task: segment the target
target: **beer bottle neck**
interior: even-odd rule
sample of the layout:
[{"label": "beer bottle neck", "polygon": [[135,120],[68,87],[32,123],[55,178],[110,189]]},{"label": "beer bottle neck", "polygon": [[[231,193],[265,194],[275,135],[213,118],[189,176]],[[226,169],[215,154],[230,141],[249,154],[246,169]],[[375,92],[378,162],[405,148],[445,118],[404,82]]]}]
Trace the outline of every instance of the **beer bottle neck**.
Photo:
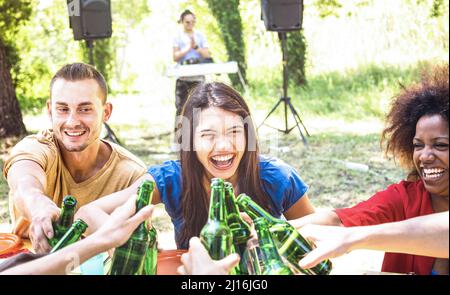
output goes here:
[{"label": "beer bottle neck", "polygon": [[136,212],[140,210],[151,203],[154,189],[154,182],[148,180],[144,180],[138,189],[138,197],[136,201]]},{"label": "beer bottle neck", "polygon": [[51,251],[51,253],[52,253],[58,250],[79,240],[81,236],[86,230],[88,226],[87,225],[82,219],[77,219],[72,225],[70,228],[58,242],[55,246]]},{"label": "beer bottle neck", "polygon": [[222,221],[226,221],[226,217],[225,196],[224,189],[221,187],[217,187],[213,186],[211,189],[210,209],[209,210],[209,220]]},{"label": "beer bottle neck", "polygon": [[74,215],[75,211],[74,208],[67,208],[63,206],[62,211],[61,209],[61,214],[57,222],[57,224],[63,227],[69,228],[73,222]]},{"label": "beer bottle neck", "polygon": [[227,219],[228,224],[233,231],[234,226],[235,227],[239,228],[241,231],[244,230],[250,235],[250,228],[248,224],[242,219],[232,188],[226,187],[225,188],[225,199]]},{"label": "beer bottle neck", "polygon": [[280,222],[279,221],[279,220],[275,218],[271,215],[248,196],[241,194],[238,198],[237,203],[238,201],[239,208],[243,210],[244,212],[248,214],[251,219],[254,220],[257,218],[262,217],[266,219],[269,224],[269,225]]}]

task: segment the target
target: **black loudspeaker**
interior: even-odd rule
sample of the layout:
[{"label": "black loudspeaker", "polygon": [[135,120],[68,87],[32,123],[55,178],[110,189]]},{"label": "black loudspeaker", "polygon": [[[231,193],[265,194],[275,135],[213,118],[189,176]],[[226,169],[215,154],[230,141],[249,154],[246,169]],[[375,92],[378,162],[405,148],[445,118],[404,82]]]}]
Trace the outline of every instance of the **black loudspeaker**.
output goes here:
[{"label": "black loudspeaker", "polygon": [[303,5],[303,0],[261,0],[262,14],[262,18],[264,21],[265,26],[268,31],[273,31],[282,32],[300,30],[302,25]]},{"label": "black loudspeaker", "polygon": [[72,28],[75,40],[91,40],[111,37],[112,33],[111,5],[110,0],[67,0],[69,15],[70,27]]}]

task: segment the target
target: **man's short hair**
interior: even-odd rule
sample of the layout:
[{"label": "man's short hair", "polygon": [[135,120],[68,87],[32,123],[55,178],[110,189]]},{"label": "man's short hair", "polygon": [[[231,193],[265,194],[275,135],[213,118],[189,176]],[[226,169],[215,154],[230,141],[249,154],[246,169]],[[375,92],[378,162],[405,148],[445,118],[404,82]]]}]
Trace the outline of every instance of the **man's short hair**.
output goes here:
[{"label": "man's short hair", "polygon": [[102,74],[92,66],[84,63],[72,63],[64,65],[61,69],[60,68],[57,72],[53,77],[50,84],[50,98],[51,98],[53,83],[58,79],[63,79],[69,81],[78,81],[88,79],[94,79],[99,86],[102,93],[101,99],[103,104],[106,103],[107,93],[107,85],[105,80]]}]

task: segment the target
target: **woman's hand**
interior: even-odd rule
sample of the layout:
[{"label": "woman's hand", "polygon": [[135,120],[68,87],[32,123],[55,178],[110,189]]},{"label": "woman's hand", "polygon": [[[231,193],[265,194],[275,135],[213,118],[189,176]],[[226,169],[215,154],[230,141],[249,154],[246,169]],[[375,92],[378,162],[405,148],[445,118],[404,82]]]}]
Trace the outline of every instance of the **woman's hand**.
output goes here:
[{"label": "woman's hand", "polygon": [[316,247],[303,258],[299,263],[300,267],[307,269],[313,267],[322,261],[326,259],[338,257],[347,253],[353,250],[353,246],[356,241],[352,228],[348,228],[339,226],[328,226],[308,224],[300,228],[299,232],[307,239],[314,243]]},{"label": "woman's hand", "polygon": [[106,242],[110,248],[115,248],[125,243],[130,237],[133,231],[137,228],[139,224],[150,218],[154,210],[154,206],[150,205],[143,208],[136,213],[136,203],[137,195],[134,195],[126,201],[123,205],[116,208],[107,220],[92,236]]},{"label": "woman's hand", "polygon": [[240,259],[238,254],[231,254],[224,258],[220,260],[213,260],[203,245],[198,237],[191,238],[189,243],[190,245],[188,253],[184,253],[181,257],[181,262],[184,264],[178,268],[178,273],[185,275],[228,275],[232,268],[238,264]]}]

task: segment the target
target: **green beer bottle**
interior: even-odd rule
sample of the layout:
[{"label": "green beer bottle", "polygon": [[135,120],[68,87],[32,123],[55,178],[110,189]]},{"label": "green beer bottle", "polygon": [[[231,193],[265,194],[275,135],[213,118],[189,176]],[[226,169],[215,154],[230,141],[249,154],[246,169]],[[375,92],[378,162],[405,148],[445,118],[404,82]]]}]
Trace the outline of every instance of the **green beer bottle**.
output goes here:
[{"label": "green beer bottle", "polygon": [[263,275],[292,275],[294,274],[289,267],[285,265],[278,251],[274,241],[269,230],[269,226],[267,222],[263,217],[259,217],[254,220],[255,229],[257,233],[259,242],[259,247],[262,255]]},{"label": "green beer bottle", "polygon": [[[110,275],[141,275],[143,272],[144,263],[146,254],[149,244],[149,236],[145,220],[136,228],[127,242],[123,245],[115,249],[111,264]],[[155,183],[145,179],[141,184],[138,190],[138,196],[136,202],[136,212],[150,204],[151,193],[154,189]]]},{"label": "green beer bottle", "polygon": [[259,217],[264,217],[268,223],[270,231],[280,254],[289,262],[291,267],[300,272],[313,275],[324,275],[329,274],[332,268],[332,264],[329,260],[325,260],[314,267],[309,269],[302,269],[297,263],[309,252],[313,249],[312,245],[291,225],[287,222],[272,216],[249,197],[248,195],[242,194],[237,197],[237,202],[240,209],[245,212],[254,220]]},{"label": "green beer bottle", "polygon": [[[157,267],[157,256],[158,252],[157,243],[157,232],[153,225],[148,226],[147,220],[146,223],[146,227],[148,230],[148,236],[149,244],[146,250],[144,262],[143,275],[156,275]],[[151,204],[153,195],[154,186],[150,189],[152,190],[148,190],[144,193],[150,194],[149,200],[149,204]]]},{"label": "green beer bottle", "polygon": [[82,219],[77,219],[71,226],[69,229],[57,243],[52,249],[50,253],[53,253],[65,247],[78,241],[86,230],[88,226]]},{"label": "green beer bottle", "polygon": [[157,269],[157,257],[158,253],[157,242],[157,233],[156,229],[152,226],[151,227],[148,231],[149,241],[149,245],[146,251],[144,263],[143,275],[156,275]]},{"label": "green beer bottle", "polygon": [[73,222],[77,200],[73,196],[67,195],[63,200],[62,206],[61,213],[57,221],[52,223],[54,234],[50,240],[49,238],[48,241],[51,247],[54,247],[62,237],[70,228]]},{"label": "green beer bottle", "polygon": [[261,274],[259,267],[259,259],[255,248],[248,248],[247,243],[251,237],[251,231],[250,227],[242,218],[236,202],[232,184],[226,181],[224,185],[225,189],[225,199],[227,222],[232,234],[232,238],[235,252],[241,257],[239,265],[235,267],[235,271],[238,275]]},{"label": "green beer bottle", "polygon": [[219,260],[231,254],[233,250],[232,237],[231,231],[227,224],[226,215],[224,183],[222,179],[218,178],[213,178],[211,181],[211,190],[209,214],[208,220],[200,232],[200,238],[203,244],[208,251],[212,259]]}]

